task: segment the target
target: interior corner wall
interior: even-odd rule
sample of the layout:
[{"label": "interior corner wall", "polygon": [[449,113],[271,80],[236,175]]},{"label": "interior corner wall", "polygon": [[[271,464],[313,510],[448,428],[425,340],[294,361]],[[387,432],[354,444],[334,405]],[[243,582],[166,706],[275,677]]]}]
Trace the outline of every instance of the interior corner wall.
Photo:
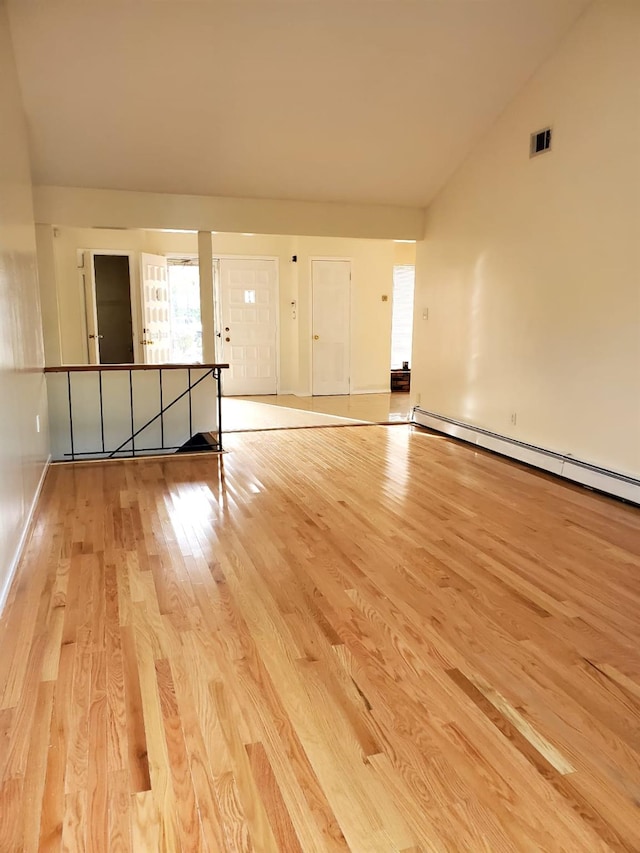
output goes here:
[{"label": "interior corner wall", "polygon": [[[0,339],[0,610],[4,602],[48,457],[48,439],[46,390],[42,368],[44,363],[36,265],[35,234],[30,173],[25,125],[5,7],[0,5],[0,171]],[[37,428],[37,417],[40,422],[40,432]]]},{"label": "interior corner wall", "polygon": [[[596,0],[477,146],[427,211],[425,239],[418,245],[412,386],[421,408],[635,477],[640,476],[640,107],[640,5],[634,0]],[[529,158],[529,133],[552,126],[552,151]]]}]

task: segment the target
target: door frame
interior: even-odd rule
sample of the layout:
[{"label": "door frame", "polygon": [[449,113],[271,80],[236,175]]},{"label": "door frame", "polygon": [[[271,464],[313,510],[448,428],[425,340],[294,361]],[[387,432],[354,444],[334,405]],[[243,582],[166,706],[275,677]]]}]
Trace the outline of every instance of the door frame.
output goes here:
[{"label": "door frame", "polygon": [[[127,256],[129,263],[129,277],[134,364],[143,363],[140,319],[142,315],[139,261],[140,252],[110,249],[81,249],[82,265],[78,267],[84,309],[82,319],[87,364],[100,363],[91,360],[92,356],[91,347],[89,343],[89,311],[93,319],[93,323],[97,331],[97,310],[95,268],[94,259],[96,255],[121,256]],[[88,257],[89,270],[85,261]]]},{"label": "door frame", "polygon": [[348,396],[352,395],[352,359],[354,315],[353,261],[353,257],[347,256],[326,256],[314,255],[309,257],[309,284],[310,310],[309,349],[310,353],[308,379],[310,392],[310,396],[314,396],[313,391],[313,361],[314,357],[313,338],[313,261],[341,261],[349,263],[350,272],[349,295],[349,306],[350,310],[349,325],[349,344],[348,349],[349,361],[348,365],[349,373],[349,389]]},{"label": "door frame", "polygon": [[[255,255],[218,253],[214,252],[212,257],[214,290],[214,323],[222,325],[221,317],[222,307],[220,271],[218,262],[222,260],[269,261],[275,262],[276,281],[275,286],[275,296],[276,310],[275,314],[276,376],[276,395],[280,395],[280,381],[281,369],[280,353],[281,349],[280,344],[280,256],[272,256],[263,254]],[[216,360],[221,359],[221,344],[218,343],[217,332],[223,330],[214,328],[214,335],[216,335]]]}]

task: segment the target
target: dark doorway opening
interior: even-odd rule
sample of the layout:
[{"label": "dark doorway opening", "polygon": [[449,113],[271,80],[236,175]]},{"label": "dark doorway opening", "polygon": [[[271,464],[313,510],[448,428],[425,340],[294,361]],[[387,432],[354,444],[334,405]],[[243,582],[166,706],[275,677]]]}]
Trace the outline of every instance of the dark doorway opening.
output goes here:
[{"label": "dark doorway opening", "polygon": [[101,364],[134,363],[134,353],[131,302],[131,286],[129,262],[128,256],[108,255],[95,255],[94,260],[97,325],[99,349],[99,360]]}]

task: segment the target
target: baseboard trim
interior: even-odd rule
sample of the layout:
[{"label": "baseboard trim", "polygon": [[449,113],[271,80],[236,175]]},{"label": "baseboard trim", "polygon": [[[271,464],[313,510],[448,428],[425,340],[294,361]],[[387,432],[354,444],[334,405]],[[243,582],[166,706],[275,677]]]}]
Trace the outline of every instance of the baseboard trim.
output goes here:
[{"label": "baseboard trim", "polygon": [[[390,393],[389,386],[372,389],[362,389],[350,390],[348,394],[332,395],[318,395],[321,396],[345,396],[356,395],[373,394]],[[305,391],[291,392],[298,397],[310,397],[314,395],[309,390]]]},{"label": "baseboard trim", "polygon": [[564,454],[529,444],[425,410],[419,407],[414,407],[412,419],[413,423],[434,430],[475,445],[603,493],[640,505],[640,480],[630,476],[595,465],[586,461],[574,458],[571,454]]},{"label": "baseboard trim", "polygon": [[3,587],[0,591],[0,615],[1,617],[8,598],[11,587],[13,581],[30,535],[35,512],[41,493],[45,478],[52,461],[51,455],[49,455],[46,461],[32,501],[20,539],[10,566],[7,578]]}]

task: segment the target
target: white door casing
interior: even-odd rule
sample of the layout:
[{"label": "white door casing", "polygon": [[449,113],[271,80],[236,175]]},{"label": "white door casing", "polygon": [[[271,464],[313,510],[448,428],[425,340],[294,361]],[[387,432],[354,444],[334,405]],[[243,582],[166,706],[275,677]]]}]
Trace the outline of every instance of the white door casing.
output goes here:
[{"label": "white door casing", "polygon": [[312,259],[311,264],[312,296],[312,395],[341,395],[350,393],[350,298],[351,264],[349,260]]},{"label": "white door casing", "polygon": [[80,272],[82,277],[84,294],[87,339],[88,364],[100,364],[96,298],[95,287],[95,271],[93,263],[93,252],[86,250],[83,254],[83,267]]},{"label": "white door casing", "polygon": [[171,355],[171,328],[167,260],[165,256],[141,253],[141,280],[143,336],[142,340],[144,363],[151,364],[169,363]]},{"label": "white door casing", "polygon": [[248,258],[221,258],[219,262],[219,296],[221,325],[218,329],[220,336],[220,357],[224,363],[229,363],[229,369],[224,371],[223,391],[226,396],[243,395],[265,395],[277,393],[277,315],[278,287],[277,264],[275,260]]}]

